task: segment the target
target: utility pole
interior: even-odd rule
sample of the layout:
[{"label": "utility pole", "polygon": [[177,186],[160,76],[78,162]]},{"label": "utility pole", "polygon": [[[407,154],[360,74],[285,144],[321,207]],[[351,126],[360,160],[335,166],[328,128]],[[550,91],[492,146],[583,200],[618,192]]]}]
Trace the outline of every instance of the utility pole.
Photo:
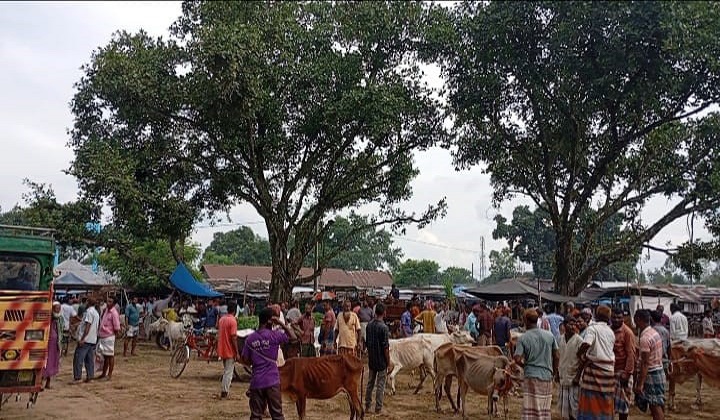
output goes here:
[{"label": "utility pole", "polygon": [[484,236],[481,236],[480,241],[481,248],[480,257],[480,280],[482,281],[485,277],[485,268],[486,270],[485,261],[485,245]]}]

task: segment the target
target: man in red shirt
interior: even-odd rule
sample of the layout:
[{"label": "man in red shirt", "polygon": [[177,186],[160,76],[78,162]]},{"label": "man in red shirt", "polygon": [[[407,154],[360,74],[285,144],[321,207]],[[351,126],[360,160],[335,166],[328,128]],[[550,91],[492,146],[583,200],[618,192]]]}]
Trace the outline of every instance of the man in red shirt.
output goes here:
[{"label": "man in red shirt", "polygon": [[228,310],[227,314],[223,315],[218,324],[217,354],[223,360],[223,372],[221,393],[220,398],[222,399],[227,398],[233,377],[235,360],[239,360],[239,354],[237,346],[237,321],[235,317],[237,306],[236,302],[230,301],[227,305]]}]

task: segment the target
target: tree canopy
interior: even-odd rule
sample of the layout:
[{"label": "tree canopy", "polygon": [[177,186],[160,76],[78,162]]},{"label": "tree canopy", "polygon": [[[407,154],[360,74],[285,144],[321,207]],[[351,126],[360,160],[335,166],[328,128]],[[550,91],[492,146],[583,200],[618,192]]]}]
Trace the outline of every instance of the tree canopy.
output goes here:
[{"label": "tree canopy", "polygon": [[[713,3],[683,2],[463,2],[452,10],[435,8],[432,23],[426,32],[426,52],[439,60],[447,83],[449,110],[454,118],[454,157],[458,169],[481,164],[490,175],[496,204],[518,195],[529,197],[547,216],[555,237],[554,278],[558,292],[575,295],[602,269],[636,254],[666,226],[685,215],[716,209],[720,203],[719,138],[720,119],[713,107],[720,95],[720,37],[720,5]],[[623,229],[615,242],[600,243],[602,226],[621,213]],[[656,220],[642,220],[641,213],[652,198],[670,199],[668,206]]]},{"label": "tree canopy", "polygon": [[399,264],[399,265],[393,273],[393,280],[396,285],[401,286],[419,286],[438,285],[443,283],[439,273],[439,266],[437,262],[429,260],[417,260],[409,259]]},{"label": "tree canopy", "polygon": [[[293,286],[312,278],[298,278],[299,269],[317,241],[329,232],[326,216],[350,207],[374,202],[379,211],[368,220],[372,226],[388,225],[397,230],[411,222],[422,226],[444,213],[443,199],[419,213],[406,212],[398,206],[413,195],[410,182],[418,173],[412,155],[445,139],[443,120],[434,92],[424,84],[415,52],[425,21],[424,4],[411,2],[234,2],[185,1],[168,38],[152,38],[146,33],[117,33],[109,43],[95,51],[78,84],[72,107],[75,120],[70,144],[76,155],[70,172],[78,178],[83,195],[110,205],[113,224],[144,238],[168,240],[175,258],[182,261],[181,249],[195,222],[242,202],[249,203],[265,221],[272,260],[271,300],[286,300]],[[321,267],[335,256],[329,254]]]},{"label": "tree canopy", "polygon": [[213,239],[209,246],[205,249],[203,256],[203,263],[214,264],[219,264],[256,265],[265,266],[270,265],[271,259],[270,246],[268,241],[253,232],[252,229],[246,226],[242,226],[237,229],[226,232],[217,232],[213,234]]},{"label": "tree canopy", "polygon": [[[510,223],[500,214],[495,217],[496,227],[493,232],[493,239],[506,239],[514,257],[525,263],[531,264],[533,268],[533,273],[535,277],[547,279],[552,278],[554,271],[556,247],[555,236],[550,220],[549,214],[540,208],[530,210],[530,206],[519,206],[514,209],[512,219]],[[605,266],[592,277],[593,281],[625,281],[636,276],[635,268],[639,255],[635,253],[628,256],[625,260]],[[596,242],[598,247],[620,240],[623,233],[622,224],[623,218],[621,214],[617,214],[606,221],[598,230]],[[584,239],[578,236],[572,246],[574,250],[579,249]],[[583,217],[593,217],[592,210],[588,211]],[[595,252],[592,248],[590,254]]]}]

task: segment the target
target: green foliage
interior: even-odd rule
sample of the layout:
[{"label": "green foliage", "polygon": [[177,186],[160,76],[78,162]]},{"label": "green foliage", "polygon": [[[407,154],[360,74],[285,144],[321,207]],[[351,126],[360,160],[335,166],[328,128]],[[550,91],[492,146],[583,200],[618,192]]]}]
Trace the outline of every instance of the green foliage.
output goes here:
[{"label": "green foliage", "polygon": [[471,271],[464,268],[458,267],[448,267],[440,274],[443,285],[449,282],[454,285],[471,284],[475,282],[475,280],[472,276]]},{"label": "green foliage", "polygon": [[[394,269],[398,265],[403,254],[401,249],[394,246],[391,233],[384,229],[379,229],[373,225],[369,217],[350,212],[349,218],[336,216],[328,229],[326,237],[321,239],[320,259],[327,259],[326,267],[338,268],[349,270],[369,270]],[[307,266],[314,266],[314,252],[306,260]]]},{"label": "green foliage", "polygon": [[[555,236],[549,214],[540,208],[531,211],[529,206],[519,206],[514,209],[511,223],[507,223],[506,219],[500,215],[495,216],[496,226],[493,232],[493,239],[507,239],[514,256],[521,261],[532,265],[534,276],[540,278],[552,278],[554,273],[556,248]],[[593,277],[593,281],[625,281],[629,278],[635,278],[635,265],[640,253],[635,253],[623,261],[611,264],[600,269]],[[589,250],[591,255],[586,259],[589,265],[593,260],[592,254],[601,249],[606,245],[621,239],[623,232],[622,226],[623,216],[619,214],[610,218],[599,228],[593,248]],[[576,236],[576,240],[572,245],[573,250],[578,251],[582,245],[584,239],[580,236]],[[594,217],[595,213],[589,210],[582,216],[586,219]]]},{"label": "green foliage", "polygon": [[686,284],[688,279],[680,272],[673,262],[672,258],[667,258],[662,268],[649,271],[647,276],[650,283],[655,284]]},{"label": "green foliage", "polygon": [[518,274],[516,268],[516,259],[509,248],[504,248],[499,251],[493,250],[489,253],[490,269],[490,275],[483,280],[483,284],[494,284],[506,279],[515,277]]},{"label": "green foliage", "polygon": [[[720,96],[720,38],[720,5],[713,2],[465,2],[450,11],[438,6],[432,12],[422,52],[439,60],[447,82],[449,109],[454,115],[454,156],[458,169],[482,164],[491,175],[496,205],[516,195],[527,196],[548,215],[557,243],[554,259],[554,278],[558,292],[574,295],[605,267],[629,259],[670,223],[688,214],[719,208],[720,116],[711,107]],[[622,213],[623,231],[614,242],[600,243],[602,225]],[[658,219],[641,221],[642,211],[654,197],[673,199]]]},{"label": "green foliage", "polygon": [[250,329],[257,330],[259,326],[259,320],[258,316],[253,315],[251,316],[241,316],[237,318],[237,326],[238,330],[245,329]]},{"label": "green foliage", "polygon": [[[149,292],[163,289],[167,287],[170,274],[175,270],[177,264],[167,241],[154,240],[136,243],[132,249],[132,254],[136,258],[130,259],[113,249],[105,250],[98,255],[98,262],[107,271],[118,276],[123,285],[139,291],[145,291]],[[183,250],[187,263],[187,267],[196,279],[202,279],[201,274],[191,264],[199,259],[200,251],[200,244],[187,242]],[[138,264],[139,257],[146,261],[142,264]],[[153,266],[155,270],[146,270],[146,266]]]},{"label": "green foliage", "polygon": [[442,283],[445,296],[450,309],[455,307],[456,299],[454,292],[454,284],[451,277],[447,276],[443,276]]},{"label": "green foliage", "polygon": [[372,226],[388,225],[400,231],[409,222],[423,226],[445,213],[444,199],[419,214],[405,212],[399,205],[412,196],[411,182],[418,173],[412,156],[446,138],[435,93],[421,82],[422,72],[413,54],[424,22],[423,4],[414,2],[241,2],[191,1],[183,3],[182,14],[172,27],[170,37],[154,39],[144,33],[117,33],[108,44],[95,51],[79,83],[71,106],[75,119],[70,145],[76,156],[70,172],[77,177],[84,196],[110,204],[113,225],[137,236],[169,240],[179,261],[183,258],[177,245],[184,243],[196,221],[242,202],[250,204],[265,221],[272,258],[271,300],[286,301],[293,286],[313,279],[297,277],[300,269],[318,240],[327,236],[328,224],[316,228],[327,216],[344,209],[370,203],[378,204],[378,214],[369,218]]},{"label": "green foliage", "polygon": [[214,233],[212,241],[205,251],[203,258],[203,263],[216,264],[230,264],[267,266],[271,263],[269,242],[265,239],[256,234],[247,225],[227,232],[218,232]]},{"label": "green foliage", "polygon": [[439,266],[435,261],[425,260],[418,260],[408,259],[400,264],[393,273],[393,281],[398,286],[417,286],[438,285],[443,283],[439,272]]},{"label": "green foliage", "polygon": [[315,324],[316,327],[320,327],[322,323],[324,315],[323,313],[317,313],[313,312],[313,317]]}]

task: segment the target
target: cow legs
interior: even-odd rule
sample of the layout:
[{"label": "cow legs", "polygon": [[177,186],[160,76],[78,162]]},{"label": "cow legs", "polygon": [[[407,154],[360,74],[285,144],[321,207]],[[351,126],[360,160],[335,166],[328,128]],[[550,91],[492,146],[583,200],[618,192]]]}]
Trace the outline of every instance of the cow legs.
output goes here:
[{"label": "cow legs", "polygon": [[435,374],[433,369],[427,369],[423,367],[421,371],[421,379],[414,392],[414,394],[418,394],[424,383],[424,382],[428,375],[430,375],[434,382],[435,378]]},{"label": "cow legs", "polygon": [[466,394],[468,390],[468,385],[463,380],[459,379],[458,396],[458,401],[459,401],[458,405],[460,410],[462,414],[462,419],[465,420],[467,419],[465,412],[465,400]]},{"label": "cow legs", "polygon": [[350,420],[360,420],[364,418],[364,411],[360,400],[358,395],[358,391],[357,387],[352,387],[347,389],[347,393],[350,407]]},{"label": "cow legs", "polygon": [[702,382],[702,375],[698,373],[696,377],[696,399],[695,404],[698,408],[702,408],[701,392]]},{"label": "cow legs", "polygon": [[669,381],[669,409],[673,411],[675,411],[676,407],[675,406],[675,382],[672,378]]},{"label": "cow legs", "polygon": [[304,420],[305,416],[306,406],[306,398],[304,397],[298,397],[296,401],[296,407],[299,419]]},{"label": "cow legs", "polygon": [[395,377],[400,370],[402,366],[399,364],[393,365],[393,369],[389,376],[391,395],[395,395],[396,393],[395,381]]}]

